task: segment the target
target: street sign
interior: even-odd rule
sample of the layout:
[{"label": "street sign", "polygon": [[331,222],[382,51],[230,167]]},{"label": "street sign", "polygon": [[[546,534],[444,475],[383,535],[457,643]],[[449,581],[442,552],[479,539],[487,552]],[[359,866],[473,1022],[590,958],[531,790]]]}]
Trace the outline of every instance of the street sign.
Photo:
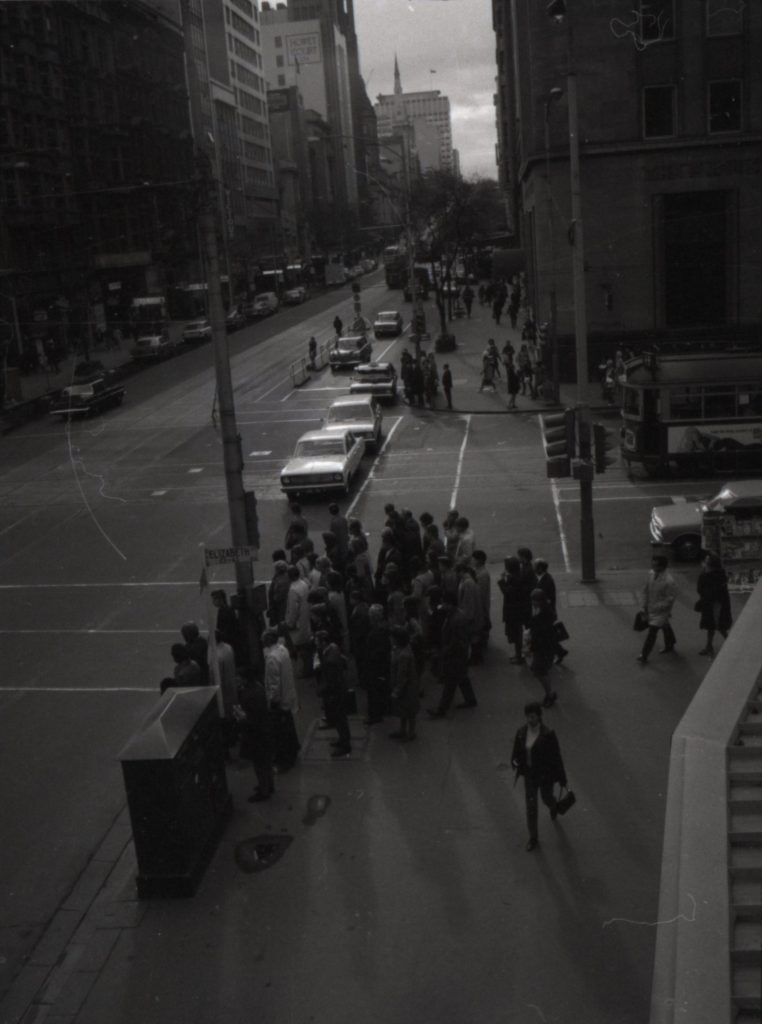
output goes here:
[{"label": "street sign", "polygon": [[243,546],[239,547],[219,548],[213,549],[204,547],[204,554],[205,564],[207,568],[217,566],[258,560],[258,548],[251,546]]}]

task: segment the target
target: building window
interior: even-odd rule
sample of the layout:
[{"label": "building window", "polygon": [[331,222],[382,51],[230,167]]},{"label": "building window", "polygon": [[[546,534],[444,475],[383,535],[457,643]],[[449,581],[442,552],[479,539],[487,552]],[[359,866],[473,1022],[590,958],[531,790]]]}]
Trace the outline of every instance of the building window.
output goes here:
[{"label": "building window", "polygon": [[284,75],[279,75],[277,76],[278,86],[281,87],[285,87],[286,83],[286,80]]},{"label": "building window", "polygon": [[663,138],[675,135],[675,89],[673,85],[645,87],[643,91],[643,132],[644,138]]},{"label": "building window", "polygon": [[277,48],[282,48],[282,37],[280,36],[275,36],[274,41],[276,49]]},{"label": "building window", "polygon": [[741,130],[741,109],[742,103],[741,82],[736,80],[709,83],[709,134],[732,132],[737,132]]},{"label": "building window", "polygon": [[277,55],[276,58],[276,66],[281,69],[284,65],[284,59],[282,55]]},{"label": "building window", "polygon": [[640,0],[640,30],[641,42],[648,43],[674,39],[675,35],[674,0]]},{"label": "building window", "polygon": [[734,4],[728,0],[706,0],[706,36],[721,36],[736,35],[742,32],[743,4],[738,0]]}]

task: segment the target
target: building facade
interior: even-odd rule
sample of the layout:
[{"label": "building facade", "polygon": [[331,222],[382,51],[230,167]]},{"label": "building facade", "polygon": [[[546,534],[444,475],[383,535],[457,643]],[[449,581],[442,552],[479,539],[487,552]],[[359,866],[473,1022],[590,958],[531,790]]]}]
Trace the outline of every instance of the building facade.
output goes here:
[{"label": "building facade", "polygon": [[569,114],[570,83],[576,82],[588,337],[611,345],[656,338],[731,339],[754,330],[762,318],[757,281],[762,225],[762,66],[753,56],[762,44],[762,7],[715,0],[643,0],[639,3],[555,4],[551,18],[545,6],[525,0],[495,0],[495,24],[498,34],[498,113],[501,179],[511,191],[527,257],[530,285],[538,319],[549,319],[551,291],[556,290],[559,334],[572,334],[574,321],[570,239],[574,237],[571,213],[569,133],[576,128]]},{"label": "building facade", "polygon": [[[395,57],[394,80],[394,90],[392,94],[378,94],[375,108],[380,139],[396,134],[405,124],[409,125],[414,137],[419,133],[424,160],[420,160],[421,170],[430,169],[453,170],[452,132],[449,99],[441,94],[439,90],[405,93],[402,89],[399,67]],[[432,163],[430,134],[425,125],[432,125],[438,134],[438,159],[436,167]]]},{"label": "building facade", "polygon": [[66,322],[72,334],[90,329],[93,315],[101,326],[108,315],[120,316],[133,296],[159,289],[175,269],[180,272],[191,256],[193,225],[189,223],[189,195],[193,187],[193,158],[185,74],[183,37],[179,21],[138,0],[112,5],[73,0],[64,3],[24,2],[0,5],[0,264],[3,296],[13,295],[18,308],[22,335],[31,335],[48,318]]}]

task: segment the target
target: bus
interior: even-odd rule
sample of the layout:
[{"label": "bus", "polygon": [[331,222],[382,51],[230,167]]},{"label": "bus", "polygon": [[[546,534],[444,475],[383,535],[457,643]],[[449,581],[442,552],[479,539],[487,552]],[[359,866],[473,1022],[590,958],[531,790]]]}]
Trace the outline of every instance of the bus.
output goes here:
[{"label": "bus", "polygon": [[645,352],[625,364],[622,399],[621,455],[631,471],[633,464],[640,464],[649,475],[662,475],[674,469],[693,475],[750,473],[762,472],[762,353],[747,351],[669,353]]}]

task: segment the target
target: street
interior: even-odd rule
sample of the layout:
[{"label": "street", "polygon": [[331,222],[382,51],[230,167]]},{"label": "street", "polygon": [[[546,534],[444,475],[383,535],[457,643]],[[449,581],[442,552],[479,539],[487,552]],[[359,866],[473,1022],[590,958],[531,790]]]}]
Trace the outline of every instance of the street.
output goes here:
[{"label": "street", "polygon": [[[171,673],[170,647],[189,618],[208,628],[205,606],[199,595],[200,545],[227,546],[229,533],[219,432],[214,421],[214,382],[208,345],[131,379],[123,408],[81,423],[36,422],[2,439],[0,538],[3,649],[6,668],[0,688],[0,929],[4,950],[0,973],[1,997],[125,802],[117,753],[153,705],[161,677]],[[477,382],[456,379],[456,412],[410,409],[402,402],[385,410],[385,445],[378,454],[366,456],[360,477],[341,506],[362,520],[375,556],[387,501],[441,518],[452,505],[468,516],[495,576],[504,557],[523,544],[550,562],[551,571],[578,592],[579,554],[578,497],[575,481],[547,481],[536,410],[511,415],[462,412]],[[262,544],[257,579],[269,579],[270,552],[281,545],[289,514],[277,477],[301,432],[317,428],[331,398],[346,392],[345,380],[325,369],[300,389],[292,389],[287,367],[304,354],[311,333],[325,343],[336,310],[347,320],[350,303],[334,301],[287,311],[288,320],[270,319],[254,346],[247,347],[245,331],[234,339],[232,367],[247,486],[257,494]],[[652,505],[689,487],[680,481],[629,481],[618,466],[595,484],[595,518],[598,565],[616,591],[616,572],[623,572],[621,589],[630,592],[649,564],[648,516]],[[363,287],[363,312],[401,307],[401,295],[379,283]],[[659,734],[663,742],[693,689],[684,683],[670,696]],[[302,503],[314,537],[327,527],[327,497]],[[465,890],[443,911],[446,921],[478,913]],[[469,344],[480,349],[491,327],[485,311],[476,310]],[[374,357],[398,361],[404,338],[374,343]],[[504,761],[510,751],[497,749],[494,715],[485,738],[492,762]],[[619,741],[637,758],[636,744],[618,722]],[[652,822],[656,844],[646,855],[653,863],[658,855],[658,814]],[[428,855],[423,832],[416,840],[421,868]],[[685,589],[692,592],[694,568],[680,572]],[[647,700],[653,712],[664,698],[650,688]],[[457,829],[460,810],[436,827]],[[519,860],[518,875],[510,884],[524,884],[527,864]],[[232,577],[220,572],[212,582],[231,588]],[[599,706],[595,730],[610,728]],[[651,771],[666,767],[666,744]],[[436,786],[438,768],[432,765],[426,786]],[[473,754],[460,747],[464,773]],[[584,757],[584,741],[573,741],[577,757]],[[592,866],[579,864],[583,884]],[[601,678],[593,686],[606,704]],[[411,1009],[409,1019],[432,1019]],[[506,902],[502,881],[495,895]]]}]

